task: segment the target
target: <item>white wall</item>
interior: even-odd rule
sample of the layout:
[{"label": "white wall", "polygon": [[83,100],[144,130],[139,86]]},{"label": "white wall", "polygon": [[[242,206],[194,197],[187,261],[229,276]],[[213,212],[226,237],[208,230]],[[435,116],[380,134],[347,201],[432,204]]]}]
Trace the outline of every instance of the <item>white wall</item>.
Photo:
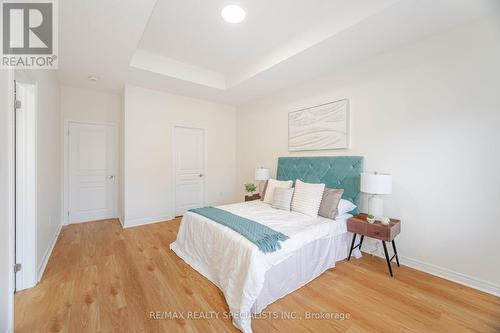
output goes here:
[{"label": "white wall", "polygon": [[60,90],[56,72],[48,70],[20,70],[15,72],[16,81],[36,84],[38,101],[36,137],[37,143],[37,158],[37,198],[36,202],[37,246],[37,266],[39,277],[42,273],[56,239],[62,223],[62,149],[60,99]]},{"label": "white wall", "polygon": [[[401,48],[339,73],[278,92],[262,100],[238,108],[237,127],[238,138],[237,155],[238,184],[252,180],[254,168],[261,165],[269,167],[275,173],[278,156],[323,155],[361,155],[365,157],[365,170],[391,172],[394,176],[394,191],[385,201],[385,214],[402,220],[402,232],[397,241],[400,254],[407,264],[500,294],[500,265],[496,264],[500,253],[500,225],[497,220],[500,215],[500,158],[498,145],[500,141],[500,19],[489,18]],[[351,121],[351,150],[290,154],[287,150],[287,112],[336,100],[342,98],[350,99]],[[248,136],[248,126],[255,128]]]},{"label": "white wall", "polygon": [[207,161],[206,180],[207,205],[213,205],[233,202],[237,199],[235,187],[236,171],[236,117],[234,108],[205,101],[169,94],[128,85],[125,89],[124,148],[124,178],[125,226],[130,226],[173,218],[172,149],[172,128],[176,125],[206,128]]},{"label": "white wall", "polygon": [[[119,189],[117,195],[118,215],[122,220],[123,214],[122,200],[120,198],[122,182],[122,172],[121,167],[122,149],[121,145],[122,141],[123,101],[122,95],[72,87],[68,86],[61,86],[61,107],[64,123],[71,121],[114,124],[120,138],[118,150],[119,150],[118,173],[116,179]],[[67,199],[65,195],[64,200],[67,211]],[[65,187],[65,194],[69,190]]]},{"label": "white wall", "polygon": [[111,123],[119,125],[122,121],[123,113],[122,100],[123,98],[121,94],[117,94],[66,86],[61,86],[61,106],[63,117],[65,121],[69,120],[85,122],[100,122]]},{"label": "white wall", "polygon": [[0,70],[0,179],[0,268],[1,272],[0,277],[0,332],[8,332],[12,330],[13,322],[13,275],[14,256],[13,245],[13,189],[13,164],[11,163],[13,158],[13,116],[14,112],[11,103],[13,96],[12,86],[13,76],[6,70]]}]

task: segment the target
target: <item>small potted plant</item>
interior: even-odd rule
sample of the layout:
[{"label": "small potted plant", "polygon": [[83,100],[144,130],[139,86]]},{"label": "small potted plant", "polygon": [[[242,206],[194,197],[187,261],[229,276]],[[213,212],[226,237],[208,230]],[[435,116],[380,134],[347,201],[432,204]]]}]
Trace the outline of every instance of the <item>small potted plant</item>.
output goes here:
[{"label": "small potted plant", "polygon": [[257,189],[256,185],[252,183],[246,183],[248,184],[244,184],[246,196],[246,198],[253,198],[253,195],[254,193]]},{"label": "small potted plant", "polygon": [[367,217],[367,221],[371,224],[373,224],[375,221],[375,216],[371,214],[368,214]]}]

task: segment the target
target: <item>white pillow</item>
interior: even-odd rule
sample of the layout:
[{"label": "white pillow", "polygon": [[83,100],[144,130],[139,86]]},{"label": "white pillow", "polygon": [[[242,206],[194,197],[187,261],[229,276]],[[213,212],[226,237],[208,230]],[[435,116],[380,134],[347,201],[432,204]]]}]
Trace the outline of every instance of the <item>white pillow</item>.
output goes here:
[{"label": "white pillow", "polygon": [[280,181],[273,179],[269,179],[267,183],[266,191],[265,193],[264,200],[263,200],[265,203],[272,204],[274,194],[274,190],[276,187],[285,188],[291,188],[293,185],[293,181]]},{"label": "white pillow", "polygon": [[287,211],[290,211],[291,207],[291,203],[294,191],[294,188],[280,188],[278,187],[274,189],[274,193],[272,205],[273,208],[279,209]]},{"label": "white pillow", "polygon": [[297,179],[295,185],[295,191],[292,202],[292,210],[298,212],[308,215],[312,217],[317,217],[320,205],[322,200],[325,184],[317,184],[305,183]]},{"label": "white pillow", "polygon": [[350,212],[355,209],[357,208],[357,206],[351,202],[347,200],[343,199],[341,199],[337,208],[338,210],[338,214],[337,216],[343,215]]}]

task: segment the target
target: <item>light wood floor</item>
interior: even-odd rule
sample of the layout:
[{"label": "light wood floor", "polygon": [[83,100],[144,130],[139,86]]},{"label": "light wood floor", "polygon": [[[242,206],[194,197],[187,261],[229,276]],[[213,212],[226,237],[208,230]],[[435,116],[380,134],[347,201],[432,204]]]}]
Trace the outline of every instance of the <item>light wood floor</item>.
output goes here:
[{"label": "light wood floor", "polygon": [[[123,230],[116,219],[67,226],[63,228],[40,284],[35,288],[15,294],[15,332],[238,332],[228,319],[149,319],[150,311],[192,311],[212,311],[212,316],[228,310],[222,293],[211,283],[176,256],[167,246],[176,238],[179,220]],[[283,312],[304,318],[307,312],[336,312],[349,313],[350,318],[346,320],[304,320],[256,319],[252,320],[254,332],[466,332],[500,332],[500,298],[495,297],[406,267],[395,268],[395,278],[388,277],[385,261],[366,255],[362,259],[338,263],[337,267],[328,271],[304,287],[269,306],[263,311],[277,313]]]}]

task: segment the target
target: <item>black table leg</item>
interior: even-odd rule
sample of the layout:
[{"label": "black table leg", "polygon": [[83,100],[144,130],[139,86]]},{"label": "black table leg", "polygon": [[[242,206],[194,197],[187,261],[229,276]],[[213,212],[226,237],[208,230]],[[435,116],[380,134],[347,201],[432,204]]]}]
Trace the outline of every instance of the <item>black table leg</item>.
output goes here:
[{"label": "black table leg", "polygon": [[399,260],[395,244],[395,242],[396,241],[392,240],[392,246],[394,251],[397,264],[398,267],[400,267]]},{"label": "black table leg", "polygon": [[382,241],[383,246],[385,254],[386,259],[388,266],[391,278],[392,276],[393,278],[393,276],[390,260],[388,254],[387,248],[385,242],[386,241]]},{"label": "black table leg", "polygon": [[349,261],[353,250],[355,241],[357,234],[356,235],[354,232],[353,237],[350,250],[349,252],[348,261]]},{"label": "black table leg", "polygon": [[359,247],[360,252],[361,251],[361,247],[364,239],[364,235],[362,235],[360,240]]}]

